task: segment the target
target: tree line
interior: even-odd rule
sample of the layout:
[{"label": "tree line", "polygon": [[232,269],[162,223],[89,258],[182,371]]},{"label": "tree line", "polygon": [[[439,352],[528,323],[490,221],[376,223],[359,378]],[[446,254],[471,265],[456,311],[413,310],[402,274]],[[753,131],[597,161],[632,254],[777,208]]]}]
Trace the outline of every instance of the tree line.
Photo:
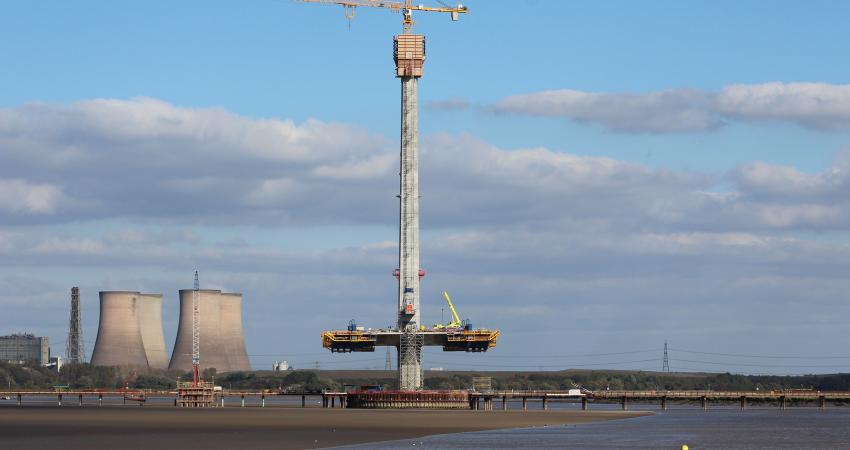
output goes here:
[{"label": "tree line", "polygon": [[[799,375],[795,376],[760,375],[742,375],[726,373],[673,373],[601,370],[597,371],[524,372],[427,372],[424,381],[426,389],[470,389],[474,377],[489,376],[494,390],[564,390],[580,387],[592,390],[694,390],[739,391],[806,389],[825,391],[850,391],[850,374]],[[133,389],[167,390],[175,389],[177,380],[192,380],[191,372],[157,370],[138,372],[113,367],[95,366],[88,364],[65,364],[60,371],[37,365],[24,365],[0,363],[0,390],[40,389],[111,389],[127,387]],[[283,372],[254,371],[217,374],[215,369],[204,369],[203,378],[227,389],[281,391],[285,390],[310,391],[350,389],[365,386],[395,389],[396,381],[394,373],[386,371],[341,371],[299,370]]]}]

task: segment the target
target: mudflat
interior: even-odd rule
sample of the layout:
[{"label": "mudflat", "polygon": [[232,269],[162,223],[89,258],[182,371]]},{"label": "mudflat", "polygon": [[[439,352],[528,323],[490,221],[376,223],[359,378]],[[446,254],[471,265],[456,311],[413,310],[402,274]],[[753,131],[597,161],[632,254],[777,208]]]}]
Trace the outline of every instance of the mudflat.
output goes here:
[{"label": "mudflat", "polygon": [[235,408],[181,409],[170,407],[42,407],[0,407],[0,448],[65,450],[74,449],[206,449],[292,449],[317,448],[420,437],[430,435],[496,429],[563,425],[635,417],[650,413],[625,411],[476,411],[382,410],[274,408]]}]

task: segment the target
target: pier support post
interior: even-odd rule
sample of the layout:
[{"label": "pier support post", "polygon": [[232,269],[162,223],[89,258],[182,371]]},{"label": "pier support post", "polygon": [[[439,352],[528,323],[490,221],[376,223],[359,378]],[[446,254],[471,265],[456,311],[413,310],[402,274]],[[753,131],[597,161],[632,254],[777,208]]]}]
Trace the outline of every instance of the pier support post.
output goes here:
[{"label": "pier support post", "polygon": [[331,406],[329,407],[334,408],[335,408],[335,400],[336,400],[335,396],[331,396],[330,398]]},{"label": "pier support post", "polygon": [[703,410],[706,411],[708,410],[708,400],[706,396],[702,396],[701,401]]},{"label": "pier support post", "polygon": [[586,396],[584,396],[581,398],[581,402],[582,410],[587,411],[589,408],[588,400]]},{"label": "pier support post", "polygon": [[741,411],[742,411],[746,410],[747,406],[747,397],[745,396],[741,396],[740,399],[740,407]]},{"label": "pier support post", "polygon": [[548,398],[544,393],[542,400],[542,406],[543,410],[548,410]]},{"label": "pier support post", "polygon": [[822,411],[825,407],[825,396],[819,396],[819,407]]},{"label": "pier support post", "polygon": [[523,410],[527,410],[527,397],[523,396],[522,399],[522,408]]},{"label": "pier support post", "polygon": [[507,396],[503,396],[502,399],[502,410],[507,410]]},{"label": "pier support post", "polygon": [[662,396],[661,401],[661,408],[663,411],[667,411],[668,406],[667,402],[667,398],[666,396]]},{"label": "pier support post", "polygon": [[621,400],[622,410],[626,411],[627,409],[628,411],[628,397],[624,396],[623,396]]},{"label": "pier support post", "polygon": [[306,407],[306,395],[302,395],[301,398],[301,407],[304,408]]},{"label": "pier support post", "polygon": [[101,392],[98,397],[98,406],[101,406],[102,408],[103,402],[103,395]]}]

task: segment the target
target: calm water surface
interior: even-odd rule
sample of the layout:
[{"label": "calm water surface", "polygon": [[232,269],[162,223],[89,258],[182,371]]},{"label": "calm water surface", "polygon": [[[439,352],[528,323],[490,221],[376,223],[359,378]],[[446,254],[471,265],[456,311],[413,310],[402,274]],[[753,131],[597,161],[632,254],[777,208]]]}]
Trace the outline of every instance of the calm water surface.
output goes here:
[{"label": "calm water surface", "polygon": [[697,408],[679,408],[663,412],[656,410],[653,416],[588,424],[453,434],[376,444],[342,447],[348,449],[387,449],[408,448],[461,449],[506,449],[521,448],[544,449],[680,449],[682,444],[687,444],[692,449],[850,449],[850,408],[838,408],[821,411],[816,408],[790,408],[782,412],[775,408],[751,408],[744,412],[732,407],[717,407],[706,412]]}]

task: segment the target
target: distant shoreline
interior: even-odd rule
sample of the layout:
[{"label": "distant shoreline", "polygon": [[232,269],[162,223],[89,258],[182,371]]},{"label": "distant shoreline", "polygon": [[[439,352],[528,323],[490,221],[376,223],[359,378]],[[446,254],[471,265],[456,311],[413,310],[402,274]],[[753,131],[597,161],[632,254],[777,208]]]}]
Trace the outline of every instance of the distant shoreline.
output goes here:
[{"label": "distant shoreline", "polygon": [[585,423],[643,416],[652,413],[635,411],[471,411],[322,409],[318,408],[236,408],[180,409],[172,407],[20,407],[0,407],[0,448],[55,449],[139,449],[202,448],[206,450],[251,448],[255,449],[287,449],[320,448],[417,438],[427,436],[476,431]]}]

